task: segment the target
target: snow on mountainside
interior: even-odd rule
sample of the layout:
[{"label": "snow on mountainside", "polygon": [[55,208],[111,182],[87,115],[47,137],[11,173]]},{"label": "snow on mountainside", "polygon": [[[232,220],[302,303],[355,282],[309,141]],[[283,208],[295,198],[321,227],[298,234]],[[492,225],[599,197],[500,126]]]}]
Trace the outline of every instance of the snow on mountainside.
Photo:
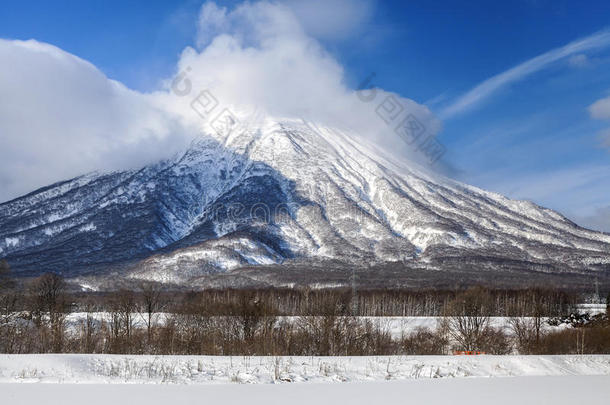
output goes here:
[{"label": "snow on mountainside", "polygon": [[349,132],[320,126],[300,120],[275,120],[259,117],[248,122],[242,130],[200,138],[182,155],[138,170],[88,175],[41,189],[23,197],[0,205],[0,252],[19,273],[30,274],[53,270],[75,275],[115,270],[134,278],[149,278],[180,283],[205,275],[248,266],[329,261],[367,266],[387,262],[401,262],[443,270],[443,263],[458,262],[512,263],[545,272],[592,273],[607,276],[610,271],[610,235],[582,229],[554,211],[523,201],[515,201],[428,172],[411,163],[396,162]]}]

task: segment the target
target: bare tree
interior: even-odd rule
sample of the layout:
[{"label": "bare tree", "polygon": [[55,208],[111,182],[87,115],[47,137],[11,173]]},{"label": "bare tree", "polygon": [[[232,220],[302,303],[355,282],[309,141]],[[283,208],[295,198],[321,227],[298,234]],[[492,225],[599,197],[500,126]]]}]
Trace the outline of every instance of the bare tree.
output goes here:
[{"label": "bare tree", "polygon": [[453,301],[449,303],[448,308],[449,316],[447,320],[450,335],[457,345],[459,349],[468,351],[477,350],[481,350],[485,333],[489,325],[489,310],[491,302],[491,298],[488,291],[480,287],[475,287],[469,289],[462,293],[459,293]]},{"label": "bare tree", "polygon": [[64,340],[64,324],[67,301],[65,292],[66,288],[66,284],[64,280],[60,275],[53,273],[46,273],[32,281],[29,286],[29,292],[31,303],[30,313],[36,325],[40,328],[45,336],[46,330],[50,331],[51,349],[54,352],[61,352]]},{"label": "bare tree", "polygon": [[[248,341],[252,339],[259,328],[267,318],[273,314],[273,310],[269,306],[254,295],[244,294],[238,298],[238,302],[234,307],[232,311],[239,321],[244,339]],[[274,322],[276,318],[272,317],[270,318]]]},{"label": "bare tree", "polygon": [[521,311],[520,316],[509,318],[509,324],[513,332],[516,342],[518,351],[523,354],[533,354],[538,351],[540,342],[544,332],[543,327],[544,317],[546,304],[544,295],[538,290],[533,290],[528,292],[527,297],[527,305]]},{"label": "bare tree", "polygon": [[0,263],[0,324],[6,324],[12,319],[15,313],[17,300],[18,300],[18,293],[12,289],[12,284],[9,279],[10,275],[10,267],[5,260],[1,260]]},{"label": "bare tree", "polygon": [[129,290],[122,289],[111,293],[108,298],[108,306],[109,310],[107,326],[109,334],[105,344],[109,352],[114,353],[127,353],[131,348],[133,342],[131,338],[134,331],[134,324],[133,315],[137,308],[135,294]]},{"label": "bare tree", "polygon": [[64,280],[60,275],[53,273],[46,273],[32,281],[29,286],[29,293],[32,300],[32,309],[35,317],[40,317],[47,314],[51,325],[57,316],[63,313],[66,305],[65,293],[66,285]]},{"label": "bare tree", "polygon": [[141,303],[139,312],[146,324],[147,328],[147,343],[150,343],[152,335],[152,328],[155,321],[155,315],[159,312],[162,307],[161,293],[162,291],[161,286],[157,283],[145,282],[140,285],[141,299]]},{"label": "bare tree", "polygon": [[112,295],[111,302],[111,326],[113,329],[113,333],[115,337],[123,337],[129,339],[133,330],[133,313],[137,310],[135,296],[133,291],[123,289],[116,292]]},{"label": "bare tree", "polygon": [[95,310],[95,305],[92,299],[86,299],[81,305],[86,314],[85,318],[79,321],[79,326],[80,338],[77,347],[78,351],[82,353],[95,353],[96,351],[97,342],[98,334],[97,336],[98,329],[96,320],[93,314]]}]

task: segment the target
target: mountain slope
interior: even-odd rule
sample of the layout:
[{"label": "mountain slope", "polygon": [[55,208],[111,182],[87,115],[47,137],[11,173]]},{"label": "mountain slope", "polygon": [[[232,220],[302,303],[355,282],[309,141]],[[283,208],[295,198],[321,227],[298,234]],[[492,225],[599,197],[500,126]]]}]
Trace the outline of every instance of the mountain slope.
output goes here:
[{"label": "mountain slope", "polygon": [[411,163],[397,163],[351,133],[296,120],[275,120],[259,117],[246,123],[239,131],[200,138],[181,156],[135,171],[88,175],[47,187],[0,206],[0,252],[19,273],[32,275],[44,271],[60,271],[70,275],[112,272],[134,278],[147,278],[183,283],[201,276],[249,266],[329,262],[366,267],[393,262],[439,270],[461,263],[465,266],[484,263],[491,269],[509,261],[528,270],[537,269],[543,272],[606,275],[610,272],[610,236],[580,228],[556,212],[525,201],[515,201],[429,173]]}]

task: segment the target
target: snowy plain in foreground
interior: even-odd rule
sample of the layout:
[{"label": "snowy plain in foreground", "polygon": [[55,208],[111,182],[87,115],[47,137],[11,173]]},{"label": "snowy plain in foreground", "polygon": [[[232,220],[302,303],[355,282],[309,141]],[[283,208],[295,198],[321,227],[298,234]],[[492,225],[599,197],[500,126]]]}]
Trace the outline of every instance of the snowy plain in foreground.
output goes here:
[{"label": "snowy plain in foreground", "polygon": [[163,356],[50,354],[46,355],[0,355],[0,403],[13,405],[30,404],[66,405],[77,404],[97,405],[140,404],[248,404],[367,404],[491,404],[524,405],[533,404],[572,405],[578,403],[590,405],[607,404],[610,397],[610,355],[557,356],[410,356],[322,357]]},{"label": "snowy plain in foreground", "polygon": [[555,377],[475,378],[395,381],[336,384],[225,385],[161,385],[125,384],[121,385],[27,384],[0,384],[3,404],[20,405],[42,404],[49,405],[69,405],[76,404],[99,405],[140,404],[153,405],[170,404],[174,405],[191,404],[239,404],[258,405],[289,404],[293,405],[330,404],[368,405],[375,404],[433,404],[472,405],[483,404],[506,405],[571,405],[576,404],[607,405],[610,394],[610,376],[563,376]]},{"label": "snowy plain in foreground", "polygon": [[40,354],[36,355],[0,355],[0,383],[28,382],[86,384],[109,383],[113,384],[128,383],[199,384],[243,383],[254,384],[354,382],[463,377],[518,377],[541,376],[606,375],[610,381],[610,355],[519,356],[388,356],[336,357],[212,356],[173,356],[117,355]]}]

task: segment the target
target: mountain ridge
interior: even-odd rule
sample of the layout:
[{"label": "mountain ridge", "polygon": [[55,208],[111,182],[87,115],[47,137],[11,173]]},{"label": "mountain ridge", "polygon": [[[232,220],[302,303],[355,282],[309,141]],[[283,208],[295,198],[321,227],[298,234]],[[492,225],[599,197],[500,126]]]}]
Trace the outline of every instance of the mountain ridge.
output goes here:
[{"label": "mountain ridge", "polygon": [[606,277],[610,271],[610,235],[579,227],[559,213],[527,201],[512,200],[426,171],[412,162],[397,162],[353,133],[300,120],[257,118],[243,125],[242,130],[208,134],[195,140],[184,154],[140,169],[106,173],[93,173],[51,185],[0,205],[0,257],[5,257],[19,275],[34,275],[44,271],[58,271],[72,277],[113,272],[121,277],[183,283],[208,275],[226,273],[243,267],[285,265],[331,261],[363,267],[405,262],[405,268],[421,267],[438,269],[444,257],[491,257],[553,267],[557,273],[585,274]]}]

